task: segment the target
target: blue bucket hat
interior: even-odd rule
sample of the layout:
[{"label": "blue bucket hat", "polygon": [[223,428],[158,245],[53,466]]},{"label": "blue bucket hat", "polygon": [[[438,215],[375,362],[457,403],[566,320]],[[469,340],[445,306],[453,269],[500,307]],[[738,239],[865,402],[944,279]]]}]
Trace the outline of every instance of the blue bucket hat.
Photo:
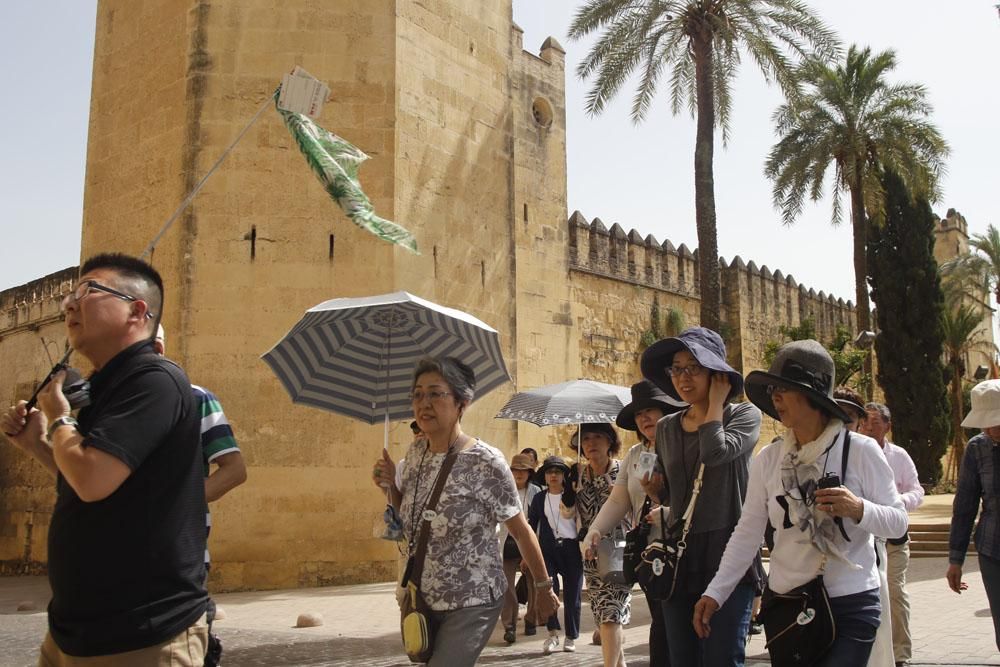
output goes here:
[{"label": "blue bucket hat", "polygon": [[704,327],[693,327],[681,332],[678,336],[661,340],[648,347],[642,355],[640,363],[643,376],[655,384],[674,399],[681,400],[666,370],[672,363],[674,355],[679,351],[687,350],[701,366],[713,372],[725,373],[729,378],[732,388],[727,400],[742,394],[744,383],[742,375],[727,363],[725,345],[719,333]]}]

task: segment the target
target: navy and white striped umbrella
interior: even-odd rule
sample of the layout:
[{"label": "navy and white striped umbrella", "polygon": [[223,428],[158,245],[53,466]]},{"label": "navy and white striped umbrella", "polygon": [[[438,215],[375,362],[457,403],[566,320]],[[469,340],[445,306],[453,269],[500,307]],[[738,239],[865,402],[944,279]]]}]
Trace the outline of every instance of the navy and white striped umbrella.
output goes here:
[{"label": "navy and white striped umbrella", "polygon": [[295,402],[324,409],[370,423],[413,418],[409,397],[414,366],[424,356],[453,356],[469,365],[475,371],[477,399],[510,379],[500,349],[498,332],[471,315],[421,299],[404,291],[372,297],[332,299],[309,309],[301,320],[269,351],[262,356]]},{"label": "navy and white striped umbrella", "polygon": [[550,426],[586,423],[613,422],[621,409],[631,401],[631,388],[584,379],[580,379],[541,387],[516,393],[501,409],[495,418],[510,419],[529,422],[539,426]]}]

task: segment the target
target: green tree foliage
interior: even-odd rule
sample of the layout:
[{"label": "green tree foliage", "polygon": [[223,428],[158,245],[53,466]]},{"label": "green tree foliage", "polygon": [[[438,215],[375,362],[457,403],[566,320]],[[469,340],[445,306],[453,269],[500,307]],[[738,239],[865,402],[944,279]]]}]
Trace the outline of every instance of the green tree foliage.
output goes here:
[{"label": "green tree foliage", "polygon": [[787,225],[795,222],[807,198],[815,202],[823,197],[828,167],[834,166],[832,220],[836,225],[841,219],[841,193],[849,192],[854,243],[854,260],[858,331],[871,330],[866,258],[869,216],[877,223],[881,221],[885,199],[879,176],[881,166],[895,171],[909,191],[933,201],[937,193],[937,181],[949,148],[937,129],[927,118],[932,109],[923,86],[911,84],[890,84],[885,77],[897,64],[892,50],[873,54],[870,49],[851,46],[843,63],[831,66],[822,59],[809,59],[798,71],[804,92],[778,108],[773,117],[779,139],[766,160],[765,174],[773,180],[773,198]]},{"label": "green tree foliage", "polygon": [[[838,324],[832,340],[823,343],[835,362],[835,374],[838,385],[853,386],[862,393],[870,385],[870,379],[863,374],[863,364],[869,353],[853,347],[850,330]],[[780,341],[769,341],[765,344],[764,361],[767,366],[771,364],[779,348],[787,342],[809,339],[818,340],[813,318],[806,318],[794,327],[783,325],[779,327],[779,332],[782,337]]]},{"label": "green tree foliage", "polygon": [[950,432],[947,376],[942,363],[945,339],[945,303],[937,264],[933,255],[935,218],[925,197],[913,198],[898,175],[887,169],[882,176],[882,189],[885,193],[884,224],[872,226],[868,242],[868,264],[879,329],[875,344],[878,361],[877,378],[891,412],[894,442],[908,451],[915,463],[921,480],[929,483],[941,480],[941,458],[947,450]]},{"label": "green tree foliage", "polygon": [[585,0],[570,26],[569,37],[576,39],[599,31],[600,37],[576,70],[579,77],[593,81],[585,103],[590,114],[600,114],[634,73],[638,78],[638,87],[632,101],[632,119],[639,123],[647,114],[660,84],[667,86],[674,115],[686,108],[696,120],[695,167],[695,198],[701,301],[700,324],[719,331],[720,327],[721,282],[719,277],[713,165],[715,129],[721,126],[723,142],[727,141],[732,104],[731,89],[743,52],[758,66],[767,82],[776,81],[787,95],[793,95],[796,88],[792,55],[800,56],[809,48],[826,58],[833,57],[839,48],[835,36],[802,1],[793,0]]}]

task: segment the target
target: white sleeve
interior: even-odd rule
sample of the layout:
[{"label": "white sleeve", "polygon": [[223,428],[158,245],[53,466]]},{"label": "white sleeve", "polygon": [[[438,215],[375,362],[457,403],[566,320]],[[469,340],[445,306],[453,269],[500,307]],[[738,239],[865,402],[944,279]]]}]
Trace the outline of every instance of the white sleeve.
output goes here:
[{"label": "white sleeve", "polygon": [[898,488],[904,506],[907,511],[915,510],[922,504],[925,492],[919,481],[918,475],[913,460],[906,451],[900,448],[894,462],[900,469],[900,480]]},{"label": "white sleeve", "polygon": [[858,523],[858,527],[878,537],[887,538],[900,538],[908,529],[908,515],[896,487],[892,470],[877,444],[873,447],[863,445],[858,447],[859,463],[858,470],[861,474],[862,480],[861,499],[864,506],[862,519]]},{"label": "white sleeve", "polygon": [[728,542],[717,572],[704,594],[714,599],[721,607],[744,576],[761,546],[768,519],[766,480],[773,457],[767,455],[767,448],[751,461],[747,494],[742,509],[741,516]]}]

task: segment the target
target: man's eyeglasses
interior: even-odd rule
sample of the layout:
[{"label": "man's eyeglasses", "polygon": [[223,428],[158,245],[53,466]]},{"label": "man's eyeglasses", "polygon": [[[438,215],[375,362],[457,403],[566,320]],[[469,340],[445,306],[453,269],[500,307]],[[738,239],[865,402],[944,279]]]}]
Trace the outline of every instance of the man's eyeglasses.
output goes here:
[{"label": "man's eyeglasses", "polygon": [[700,375],[706,371],[705,367],[698,364],[693,364],[686,366],[669,366],[665,369],[668,375],[672,377],[679,377],[686,374],[689,377],[695,377]]},{"label": "man's eyeglasses", "polygon": [[419,391],[415,391],[410,394],[410,400],[414,403],[421,403],[426,398],[433,402],[437,402],[452,394],[451,392],[443,391],[431,391],[427,392]]},{"label": "man's eyeglasses", "polygon": [[[141,300],[137,298],[101,284],[93,280],[87,280],[81,282],[63,301],[70,300],[75,303],[81,300],[94,290],[111,294],[123,300],[131,302],[135,302]],[[153,319],[154,315],[152,311],[147,310],[145,317],[148,319]]]}]

